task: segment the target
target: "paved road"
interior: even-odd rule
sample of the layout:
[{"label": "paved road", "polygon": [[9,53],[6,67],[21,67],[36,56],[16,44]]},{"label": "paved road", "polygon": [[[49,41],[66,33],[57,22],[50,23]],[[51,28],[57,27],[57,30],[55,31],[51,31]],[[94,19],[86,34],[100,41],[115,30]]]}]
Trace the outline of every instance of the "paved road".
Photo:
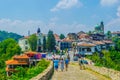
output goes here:
[{"label": "paved road", "polygon": [[70,63],[69,66],[68,71],[63,70],[65,71],[62,72],[59,68],[58,72],[56,71],[55,71],[51,80],[108,80],[102,76],[97,75],[99,74],[96,75],[93,73],[87,70],[81,70],[79,69],[79,65],[78,65],[75,63]]}]

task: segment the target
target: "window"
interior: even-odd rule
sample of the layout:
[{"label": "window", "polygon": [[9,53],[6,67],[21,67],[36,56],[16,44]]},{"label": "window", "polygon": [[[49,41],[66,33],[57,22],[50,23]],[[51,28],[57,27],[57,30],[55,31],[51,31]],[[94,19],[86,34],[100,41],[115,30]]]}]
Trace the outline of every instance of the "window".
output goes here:
[{"label": "window", "polygon": [[91,48],[87,48],[87,51],[90,52],[91,52]]},{"label": "window", "polygon": [[38,40],[38,45],[41,45],[41,39]]},{"label": "window", "polygon": [[28,48],[29,47],[25,46],[25,50],[28,50]]},{"label": "window", "polygon": [[13,66],[11,65],[9,65],[8,68],[13,68]]},{"label": "window", "polygon": [[85,51],[84,47],[83,49],[82,47],[82,51]]},{"label": "window", "polygon": [[26,46],[28,43],[26,40],[25,42]]},{"label": "window", "polygon": [[81,48],[79,48],[80,53],[81,52]]}]

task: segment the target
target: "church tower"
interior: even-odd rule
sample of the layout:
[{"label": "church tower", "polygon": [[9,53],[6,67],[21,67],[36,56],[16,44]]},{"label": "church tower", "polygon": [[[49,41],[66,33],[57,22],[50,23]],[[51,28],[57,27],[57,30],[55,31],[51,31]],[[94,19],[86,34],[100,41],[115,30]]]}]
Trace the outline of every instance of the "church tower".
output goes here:
[{"label": "church tower", "polygon": [[40,28],[38,28],[37,31],[37,51],[40,52],[42,51],[42,47],[43,39],[42,34]]},{"label": "church tower", "polygon": [[101,21],[100,25],[102,33],[103,35],[104,33],[104,25],[103,21]]}]

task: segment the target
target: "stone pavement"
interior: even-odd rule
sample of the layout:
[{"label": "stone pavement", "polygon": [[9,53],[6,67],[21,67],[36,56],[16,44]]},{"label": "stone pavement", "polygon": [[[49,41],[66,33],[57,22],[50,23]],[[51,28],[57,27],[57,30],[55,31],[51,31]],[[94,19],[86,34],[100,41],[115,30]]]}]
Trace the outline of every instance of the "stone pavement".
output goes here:
[{"label": "stone pavement", "polygon": [[70,63],[69,66],[68,71],[63,70],[65,71],[62,72],[59,68],[58,72],[56,71],[55,70],[51,80],[109,80],[107,78],[101,75],[94,72],[93,72],[86,70],[80,70],[79,65],[76,63]]}]

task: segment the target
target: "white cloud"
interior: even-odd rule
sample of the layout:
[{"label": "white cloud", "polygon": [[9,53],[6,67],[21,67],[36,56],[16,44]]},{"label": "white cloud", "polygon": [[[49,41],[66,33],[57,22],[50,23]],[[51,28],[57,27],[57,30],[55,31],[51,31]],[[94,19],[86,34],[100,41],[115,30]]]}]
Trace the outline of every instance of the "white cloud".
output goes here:
[{"label": "white cloud", "polygon": [[105,25],[105,30],[108,31],[108,30],[113,31],[119,31],[120,29],[120,18],[115,18],[117,19],[114,19],[109,22]]},{"label": "white cloud", "polygon": [[120,5],[117,10],[117,16],[120,17]]},{"label": "white cloud", "polygon": [[39,20],[29,20],[25,21],[19,20],[3,19],[0,19],[0,30],[5,30],[5,31],[17,33],[23,35],[28,35],[28,30],[30,30],[31,34],[34,33],[36,33],[38,27],[42,28],[41,29],[41,32],[44,33],[48,33],[49,28],[50,29],[54,31],[54,33],[60,34],[61,33],[66,34],[70,32],[78,32],[82,30],[85,31],[91,30],[90,26],[88,29],[88,26],[78,23],[64,24],[59,24],[55,22],[54,23],[54,18],[51,22],[51,20],[47,23],[44,22]]},{"label": "white cloud", "polygon": [[54,17],[50,19],[50,22],[55,22],[59,20],[59,18],[58,17]]},{"label": "white cloud", "polygon": [[103,6],[111,6],[117,3],[118,3],[119,0],[100,0],[100,4]]},{"label": "white cloud", "polygon": [[37,20],[39,21],[30,20],[26,21],[17,20],[5,19],[0,19],[0,30],[5,30],[5,31],[17,33],[23,35],[27,35],[29,29],[31,32],[31,33],[35,33],[36,32],[38,27],[42,28],[43,27],[44,27],[44,31],[48,30],[47,29],[45,26],[45,24],[41,21]]},{"label": "white cloud", "polygon": [[77,6],[75,7],[79,7],[83,5],[82,4],[79,0],[60,0],[55,7],[50,10],[50,11],[54,11],[52,12],[57,11],[61,9],[67,9]]}]

